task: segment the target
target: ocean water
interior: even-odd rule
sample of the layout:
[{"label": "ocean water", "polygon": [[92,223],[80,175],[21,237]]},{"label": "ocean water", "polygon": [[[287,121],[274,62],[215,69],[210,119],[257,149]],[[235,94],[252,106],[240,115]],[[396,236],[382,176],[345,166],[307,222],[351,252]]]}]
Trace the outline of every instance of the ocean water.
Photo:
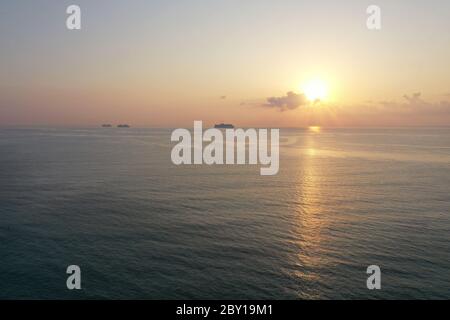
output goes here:
[{"label": "ocean water", "polygon": [[[259,166],[174,166],[170,159],[170,129],[106,129],[1,129],[0,137],[0,298],[63,299],[401,299],[450,298],[450,128],[394,129],[287,129],[281,131],[280,170],[277,176],[259,176]],[[73,264],[81,266],[82,290],[69,291],[66,287],[66,267]],[[382,290],[368,290],[366,268],[374,264],[380,266],[382,273]]]}]

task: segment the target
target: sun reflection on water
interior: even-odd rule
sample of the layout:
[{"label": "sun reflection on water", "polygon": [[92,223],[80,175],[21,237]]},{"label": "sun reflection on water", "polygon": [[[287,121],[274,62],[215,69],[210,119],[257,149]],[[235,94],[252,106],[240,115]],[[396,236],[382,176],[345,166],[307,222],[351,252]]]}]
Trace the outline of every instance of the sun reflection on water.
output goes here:
[{"label": "sun reflection on water", "polygon": [[[298,254],[295,257],[298,267],[294,275],[311,284],[311,287],[316,287],[322,280],[319,275],[323,274],[320,270],[327,266],[327,261],[324,257],[324,230],[329,223],[323,211],[324,197],[322,193],[321,182],[322,177],[318,169],[318,165],[313,157],[302,157],[296,185],[296,200],[294,231],[297,237]],[[307,290],[299,293],[302,298],[320,298],[313,292]],[[311,138],[305,141],[310,155],[314,155],[314,140]]]},{"label": "sun reflection on water", "polygon": [[321,127],[319,126],[309,126],[308,128],[310,132],[316,133],[320,133],[321,131]]}]

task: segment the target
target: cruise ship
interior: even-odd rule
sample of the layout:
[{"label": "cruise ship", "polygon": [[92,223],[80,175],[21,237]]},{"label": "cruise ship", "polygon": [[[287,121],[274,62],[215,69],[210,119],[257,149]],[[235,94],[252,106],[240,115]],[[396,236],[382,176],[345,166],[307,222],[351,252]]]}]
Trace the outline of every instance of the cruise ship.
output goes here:
[{"label": "cruise ship", "polygon": [[220,124],[216,124],[214,127],[218,129],[232,129],[235,127],[231,124],[226,124],[222,123]]}]

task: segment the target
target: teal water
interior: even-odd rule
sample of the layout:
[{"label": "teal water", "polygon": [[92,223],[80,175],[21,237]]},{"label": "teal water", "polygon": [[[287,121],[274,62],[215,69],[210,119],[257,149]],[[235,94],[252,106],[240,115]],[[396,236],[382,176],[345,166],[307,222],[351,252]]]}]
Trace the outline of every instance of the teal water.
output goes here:
[{"label": "teal water", "polygon": [[[259,166],[198,166],[176,167],[170,161],[170,130],[164,129],[1,129],[0,137],[0,298],[65,299],[93,298],[124,299],[353,299],[361,298],[450,299],[450,128],[399,129],[359,129],[281,130],[280,174],[273,176],[259,176]],[[382,290],[372,292],[366,288],[366,267],[373,264],[380,265],[382,272]],[[66,267],[72,264],[80,265],[82,272],[82,291],[66,290]]]}]

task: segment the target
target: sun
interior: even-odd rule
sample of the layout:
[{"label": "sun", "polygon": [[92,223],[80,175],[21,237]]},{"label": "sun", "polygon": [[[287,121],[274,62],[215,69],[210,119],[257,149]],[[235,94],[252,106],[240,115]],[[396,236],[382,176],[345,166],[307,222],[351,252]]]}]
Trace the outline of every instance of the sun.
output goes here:
[{"label": "sun", "polygon": [[306,97],[309,101],[314,102],[319,100],[323,100],[327,98],[328,91],[328,87],[326,83],[322,80],[318,79],[307,81],[301,88]]}]

